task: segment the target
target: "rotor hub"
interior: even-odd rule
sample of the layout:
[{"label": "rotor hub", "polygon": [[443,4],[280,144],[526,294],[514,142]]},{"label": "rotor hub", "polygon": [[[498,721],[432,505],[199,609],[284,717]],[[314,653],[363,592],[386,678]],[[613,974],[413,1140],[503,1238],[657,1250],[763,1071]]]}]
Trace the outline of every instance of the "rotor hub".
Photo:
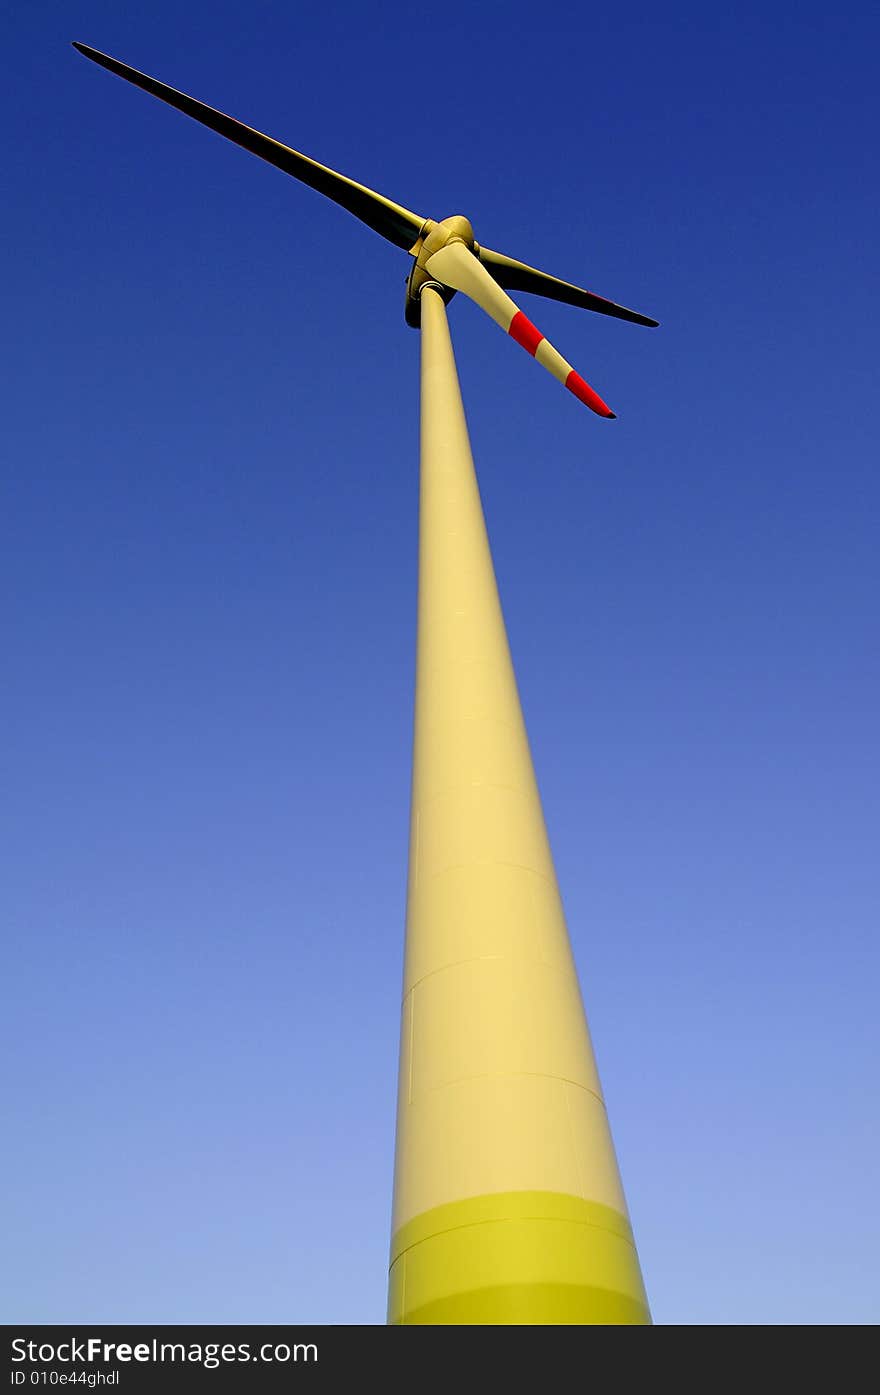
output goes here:
[{"label": "rotor hub", "polygon": [[[432,255],[451,242],[462,242],[474,255],[479,255],[479,247],[475,240],[472,225],[464,215],[452,215],[439,222],[430,219],[426,221],[415,244],[410,250],[415,259],[407,284],[405,318],[408,325],[418,329],[421,319],[419,296],[427,281],[436,282],[436,278],[427,272],[425,264]],[[451,288],[443,287],[444,299],[448,302],[455,293]]]},{"label": "rotor hub", "polygon": [[474,235],[472,226],[469,220],[462,215],[453,215],[443,220],[438,226],[446,231],[446,235],[443,239],[443,245],[447,242],[453,240],[461,240],[468,246],[469,250],[473,250],[474,244]]}]

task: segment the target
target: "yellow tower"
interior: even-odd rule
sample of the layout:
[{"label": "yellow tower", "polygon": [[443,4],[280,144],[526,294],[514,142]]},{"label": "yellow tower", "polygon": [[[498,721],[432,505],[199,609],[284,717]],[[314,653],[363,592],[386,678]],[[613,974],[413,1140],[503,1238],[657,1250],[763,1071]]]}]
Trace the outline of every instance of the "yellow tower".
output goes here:
[{"label": "yellow tower", "polygon": [[403,996],[389,1322],[409,1324],[647,1323],[651,1322],[585,1018],[515,681],[474,469],[443,299],[430,282],[422,291],[421,471],[418,642],[406,952]]}]

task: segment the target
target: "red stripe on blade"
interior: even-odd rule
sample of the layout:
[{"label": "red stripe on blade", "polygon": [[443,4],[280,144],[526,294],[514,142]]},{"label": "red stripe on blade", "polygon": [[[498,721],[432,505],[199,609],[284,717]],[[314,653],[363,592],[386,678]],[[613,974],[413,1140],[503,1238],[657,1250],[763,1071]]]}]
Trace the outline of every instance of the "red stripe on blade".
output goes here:
[{"label": "red stripe on blade", "polygon": [[566,379],[565,385],[580,401],[584,403],[599,415],[609,419],[616,419],[616,414],[612,412],[597,394],[576,371],[572,370]]},{"label": "red stripe on blade", "polygon": [[530,354],[534,356],[544,336],[526,316],[523,312],[518,311],[513,318],[508,329],[509,335]]}]

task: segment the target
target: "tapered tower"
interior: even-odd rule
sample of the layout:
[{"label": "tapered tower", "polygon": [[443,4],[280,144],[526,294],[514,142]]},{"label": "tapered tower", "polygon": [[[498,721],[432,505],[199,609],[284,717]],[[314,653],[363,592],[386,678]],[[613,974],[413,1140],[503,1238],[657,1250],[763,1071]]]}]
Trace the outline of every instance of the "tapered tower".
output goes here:
[{"label": "tapered tower", "polygon": [[391,1323],[647,1323],[650,1318],[574,966],[514,676],[474,469],[443,300],[430,283],[422,292],[421,488],[417,666],[409,874],[389,1308]]}]

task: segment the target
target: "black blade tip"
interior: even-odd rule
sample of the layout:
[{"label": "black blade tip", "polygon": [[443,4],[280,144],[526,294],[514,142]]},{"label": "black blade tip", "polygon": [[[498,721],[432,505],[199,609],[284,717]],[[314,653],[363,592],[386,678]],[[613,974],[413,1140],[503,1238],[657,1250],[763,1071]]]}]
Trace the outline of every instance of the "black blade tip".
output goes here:
[{"label": "black blade tip", "polygon": [[107,66],[108,62],[108,56],[100,51],[78,41],[71,41],[73,48],[83,55],[102,66]]}]

